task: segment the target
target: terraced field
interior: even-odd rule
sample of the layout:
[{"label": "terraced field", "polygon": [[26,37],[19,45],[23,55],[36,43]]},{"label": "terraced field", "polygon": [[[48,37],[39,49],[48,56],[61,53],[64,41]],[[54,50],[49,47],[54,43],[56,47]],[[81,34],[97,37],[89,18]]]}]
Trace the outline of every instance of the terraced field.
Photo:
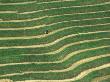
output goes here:
[{"label": "terraced field", "polygon": [[0,82],[8,82],[6,81],[13,82],[110,82],[110,0],[0,0],[0,78]]}]

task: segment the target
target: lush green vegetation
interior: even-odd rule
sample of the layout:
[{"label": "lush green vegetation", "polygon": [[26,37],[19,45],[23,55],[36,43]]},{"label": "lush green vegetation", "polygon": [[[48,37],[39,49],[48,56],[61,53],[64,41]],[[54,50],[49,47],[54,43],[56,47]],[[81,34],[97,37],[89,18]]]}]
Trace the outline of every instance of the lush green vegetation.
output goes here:
[{"label": "lush green vegetation", "polygon": [[[33,82],[32,80],[38,81],[39,80],[45,82],[49,81],[50,82],[92,82],[96,78],[108,75],[110,75],[110,19],[110,2],[107,0],[0,0],[0,79],[10,79],[16,82],[21,81],[29,80]],[[109,82],[110,78],[106,78],[100,82]],[[45,32],[48,31],[48,33]]]}]

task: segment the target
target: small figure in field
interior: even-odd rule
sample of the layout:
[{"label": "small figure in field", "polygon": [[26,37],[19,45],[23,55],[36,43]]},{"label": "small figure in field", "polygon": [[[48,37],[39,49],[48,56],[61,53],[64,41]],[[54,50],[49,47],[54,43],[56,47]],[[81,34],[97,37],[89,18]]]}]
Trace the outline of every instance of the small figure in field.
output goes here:
[{"label": "small figure in field", "polygon": [[48,34],[50,32],[47,30],[46,29],[45,34]]}]

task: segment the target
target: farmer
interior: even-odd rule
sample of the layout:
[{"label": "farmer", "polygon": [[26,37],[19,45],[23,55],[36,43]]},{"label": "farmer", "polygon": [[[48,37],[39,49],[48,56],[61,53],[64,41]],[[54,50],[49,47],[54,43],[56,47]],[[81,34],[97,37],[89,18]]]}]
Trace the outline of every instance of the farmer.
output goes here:
[{"label": "farmer", "polygon": [[48,34],[49,31],[47,30],[46,29],[45,34]]}]

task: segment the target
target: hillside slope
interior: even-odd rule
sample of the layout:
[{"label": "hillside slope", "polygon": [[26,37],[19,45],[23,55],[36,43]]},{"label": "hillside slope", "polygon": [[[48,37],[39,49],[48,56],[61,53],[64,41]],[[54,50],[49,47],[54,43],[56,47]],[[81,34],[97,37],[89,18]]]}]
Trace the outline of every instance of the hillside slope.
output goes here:
[{"label": "hillside slope", "polygon": [[0,82],[4,82],[8,80],[11,82],[67,82],[110,82],[110,1],[108,0],[0,0],[0,78]]}]

